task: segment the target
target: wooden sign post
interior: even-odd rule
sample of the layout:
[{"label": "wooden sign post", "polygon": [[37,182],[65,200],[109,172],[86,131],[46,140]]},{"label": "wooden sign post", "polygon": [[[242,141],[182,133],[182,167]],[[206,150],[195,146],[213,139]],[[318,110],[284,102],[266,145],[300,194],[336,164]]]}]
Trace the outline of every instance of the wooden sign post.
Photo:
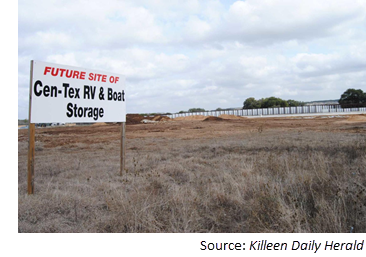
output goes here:
[{"label": "wooden sign post", "polygon": [[124,175],[123,174],[123,171],[125,171],[125,133],[126,123],[124,122],[122,122],[121,129],[121,148],[120,165],[120,176]]},{"label": "wooden sign post", "polygon": [[29,110],[28,131],[28,163],[27,170],[28,168],[27,181],[27,187],[28,195],[33,194],[34,192],[34,170],[35,148],[35,124],[31,122],[31,108],[32,96],[31,92],[32,88],[33,72],[33,61],[31,61],[30,78],[30,84],[29,105]]}]

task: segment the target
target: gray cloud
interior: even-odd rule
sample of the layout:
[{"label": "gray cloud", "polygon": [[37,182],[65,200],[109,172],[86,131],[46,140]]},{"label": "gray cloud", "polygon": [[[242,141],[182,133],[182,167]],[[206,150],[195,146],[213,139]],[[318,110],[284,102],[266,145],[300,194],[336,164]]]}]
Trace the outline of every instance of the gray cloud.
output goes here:
[{"label": "gray cloud", "polygon": [[145,0],[131,1],[110,1],[106,4],[100,1],[30,1],[20,0],[18,6],[19,10],[18,17],[18,118],[26,118],[28,114],[29,74],[29,62],[33,59],[125,74],[128,101],[127,112],[173,112],[195,107],[210,109],[240,106],[246,98],[251,96],[259,98],[273,95],[300,100],[336,99],[349,87],[365,88],[366,67],[366,39],[365,26],[366,6],[364,1],[317,1],[313,0],[305,1],[276,0],[270,2],[262,0],[232,1],[149,1]]}]

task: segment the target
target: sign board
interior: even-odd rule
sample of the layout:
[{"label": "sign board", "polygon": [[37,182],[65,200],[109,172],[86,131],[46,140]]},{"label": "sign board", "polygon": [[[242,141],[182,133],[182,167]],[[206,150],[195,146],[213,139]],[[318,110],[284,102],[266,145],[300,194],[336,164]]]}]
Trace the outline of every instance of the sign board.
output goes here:
[{"label": "sign board", "polygon": [[36,61],[31,61],[30,110],[30,115],[29,119],[30,123],[49,123],[56,122],[71,123],[102,122],[126,122],[125,79],[123,75],[88,69]]}]

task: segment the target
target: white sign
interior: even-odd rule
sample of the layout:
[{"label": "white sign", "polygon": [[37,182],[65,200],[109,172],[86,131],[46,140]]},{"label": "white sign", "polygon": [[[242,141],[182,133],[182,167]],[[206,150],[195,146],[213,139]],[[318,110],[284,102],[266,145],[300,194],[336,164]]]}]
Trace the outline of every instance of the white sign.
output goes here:
[{"label": "white sign", "polygon": [[31,67],[30,106],[30,123],[73,122],[126,122],[125,82],[125,78],[122,75],[69,66],[55,64],[37,61],[32,61]]}]

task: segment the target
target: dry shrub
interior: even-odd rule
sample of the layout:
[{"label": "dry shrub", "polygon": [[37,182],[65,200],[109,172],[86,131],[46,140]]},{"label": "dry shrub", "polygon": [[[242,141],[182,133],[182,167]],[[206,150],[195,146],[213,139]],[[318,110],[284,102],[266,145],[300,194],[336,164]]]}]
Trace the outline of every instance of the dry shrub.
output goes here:
[{"label": "dry shrub", "polygon": [[355,232],[366,232],[366,138],[364,134],[338,134],[323,132],[305,132],[300,134],[295,131],[283,134],[267,129],[253,134],[234,138],[228,137],[200,140],[186,140],[157,138],[129,139],[126,164],[127,172],[119,176],[119,154],[118,143],[107,147],[96,144],[90,146],[87,153],[77,148],[44,150],[36,154],[36,168],[35,195],[26,195],[26,148],[23,142],[19,142],[19,203],[18,218],[20,231],[25,232],[318,232]]}]

